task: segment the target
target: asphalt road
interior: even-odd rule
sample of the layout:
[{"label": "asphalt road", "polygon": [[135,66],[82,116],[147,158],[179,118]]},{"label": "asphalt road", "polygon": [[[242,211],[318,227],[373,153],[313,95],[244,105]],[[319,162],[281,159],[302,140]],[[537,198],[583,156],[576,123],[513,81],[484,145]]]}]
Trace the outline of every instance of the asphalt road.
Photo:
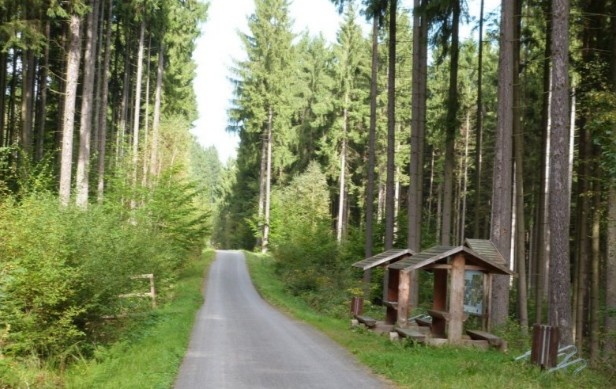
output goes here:
[{"label": "asphalt road", "polygon": [[210,271],[206,284],[206,299],[198,314],[187,353],[183,362],[175,385],[175,389],[222,388],[240,389],[245,388],[386,388],[385,384],[355,362],[347,352],[323,335],[309,327],[282,314],[262,300],[254,288],[248,274],[243,253],[231,251],[219,251]]}]

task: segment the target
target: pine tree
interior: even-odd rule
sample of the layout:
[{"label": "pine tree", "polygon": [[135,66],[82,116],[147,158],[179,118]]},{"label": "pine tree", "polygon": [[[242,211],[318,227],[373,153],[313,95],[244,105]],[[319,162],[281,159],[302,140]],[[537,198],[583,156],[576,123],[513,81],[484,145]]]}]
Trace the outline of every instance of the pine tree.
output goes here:
[{"label": "pine tree", "polygon": [[[231,119],[236,125],[231,127],[240,132],[240,140],[245,131],[249,139],[255,137],[260,140],[260,168],[258,213],[257,217],[260,223],[261,251],[267,251],[269,228],[269,203],[273,169],[278,169],[281,173],[284,164],[290,164],[294,161],[288,160],[285,147],[289,145],[290,112],[289,101],[289,89],[287,83],[291,78],[292,70],[292,42],[291,23],[288,16],[289,4],[287,0],[258,0],[256,4],[255,13],[249,19],[249,28],[252,35],[241,35],[249,58],[238,66],[237,72],[238,78],[236,89],[236,107],[231,110]],[[276,150],[276,156],[273,156],[275,145],[281,145],[280,150]]]}]

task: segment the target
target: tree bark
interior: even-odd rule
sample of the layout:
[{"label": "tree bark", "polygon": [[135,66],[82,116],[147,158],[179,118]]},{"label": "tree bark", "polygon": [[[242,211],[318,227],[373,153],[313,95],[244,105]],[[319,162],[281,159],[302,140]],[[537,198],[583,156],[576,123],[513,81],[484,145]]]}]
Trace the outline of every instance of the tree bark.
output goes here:
[{"label": "tree bark", "polygon": [[340,165],[338,210],[337,225],[337,242],[340,243],[342,242],[343,233],[345,221],[345,212],[344,214],[346,198],[346,184],[345,180],[346,176],[346,171],[347,139],[348,111],[347,107],[348,105],[348,92],[346,92],[344,100],[345,106],[343,109],[343,126],[342,141],[340,155]]},{"label": "tree bark", "polygon": [[268,252],[270,223],[270,208],[271,186],[272,166],[273,120],[273,109],[270,105],[268,109],[268,122],[266,140],[266,164],[264,208],[264,220],[263,231],[262,252],[264,253]]},{"label": "tree bark", "polygon": [[388,125],[387,148],[386,190],[385,231],[385,250],[391,249],[393,246],[394,235],[395,193],[394,183],[395,179],[395,84],[396,62],[396,26],[397,0],[390,0],[389,21],[389,37],[388,60]]},{"label": "tree bark", "polygon": [[573,285],[573,316],[575,319],[573,332],[576,345],[580,350],[583,349],[583,333],[586,315],[585,314],[587,290],[588,288],[587,277],[588,261],[590,257],[590,235],[589,230],[591,209],[589,193],[591,191],[590,186],[590,178],[591,174],[590,170],[592,145],[589,132],[584,125],[580,126],[578,165],[578,187],[576,213],[576,239],[575,264],[574,268],[575,274]]},{"label": "tree bark", "polygon": [[[372,47],[370,93],[370,117],[369,132],[368,155],[368,163],[367,172],[368,180],[366,188],[366,198],[365,221],[366,225],[365,234],[365,243],[364,254],[366,258],[371,257],[373,253],[373,236],[375,185],[375,162],[376,158],[375,154],[376,136],[377,106],[378,88],[377,80],[378,74],[378,17],[374,16],[372,22]],[[370,286],[373,272],[369,269],[364,272],[363,280],[364,284],[364,298],[369,298]]]},{"label": "tree bark", "polygon": [[[132,186],[135,191],[137,185],[138,166],[139,156],[139,143],[140,121],[141,99],[141,95],[143,72],[143,63],[145,44],[145,18],[141,21],[139,41],[137,64],[137,71],[135,84],[135,88],[133,120],[132,145]],[[131,209],[136,208],[136,198],[134,198],[135,194],[131,200]]]},{"label": "tree bark", "polygon": [[[590,359],[594,362],[598,361],[600,354],[600,328],[601,306],[600,285],[601,287],[601,270],[600,272],[601,259],[600,238],[602,205],[601,207],[601,192],[602,186],[599,179],[597,178],[593,182],[593,200],[592,219],[591,242],[591,252],[590,275],[591,279],[590,286]],[[601,177],[601,169],[598,163],[595,163],[594,172],[598,173],[597,177]],[[599,152],[594,155],[599,157]]]},{"label": "tree bark", "polygon": [[[607,214],[606,243],[607,248],[605,264],[605,280],[616,280],[616,178],[612,172],[607,180],[608,192],[607,207],[608,205]],[[605,331],[604,335],[605,343],[604,350],[606,355],[612,356],[616,354],[616,282],[607,282],[605,290],[605,307],[606,311],[605,320]],[[611,42],[610,85],[612,93],[616,93],[616,18],[611,18]],[[616,2],[612,2],[611,13],[616,12]],[[616,131],[616,124],[612,124],[612,131]]]},{"label": "tree bark", "polygon": [[91,138],[94,108],[93,106],[94,94],[94,88],[96,59],[97,55],[96,51],[98,34],[98,13],[99,7],[98,0],[92,0],[91,3],[92,10],[88,13],[84,55],[83,86],[81,104],[80,131],[80,138],[76,177],[76,203],[79,207],[86,208],[88,203],[89,187],[89,175]]},{"label": "tree bark", "polygon": [[71,178],[73,139],[74,126],[75,107],[79,74],[79,65],[81,56],[80,43],[80,29],[81,21],[78,15],[71,15],[69,25],[69,43],[67,56],[66,79],[66,83],[64,103],[62,135],[61,163],[59,193],[60,201],[63,206],[67,206],[69,204],[71,192]]},{"label": "tree bark", "polygon": [[[0,50],[0,90],[5,91],[7,87],[7,75],[8,55]],[[0,147],[6,146],[5,145],[5,93],[0,93]]]},{"label": "tree bark", "polygon": [[160,130],[161,109],[162,91],[162,86],[164,70],[164,43],[160,43],[157,71],[157,78],[155,94],[155,99],[153,116],[152,131],[151,162],[150,160],[150,174],[154,177],[158,176],[159,173],[157,169],[158,163],[158,154]]},{"label": "tree bark", "polygon": [[378,92],[378,85],[377,81],[378,71],[378,17],[374,16],[372,22],[372,53],[371,70],[370,93],[370,117],[369,132],[368,155],[368,173],[367,171],[368,180],[366,190],[366,217],[365,254],[366,258],[372,256],[373,244],[374,201],[375,193],[375,167],[376,153],[375,149],[376,141],[377,102]]},{"label": "tree bark", "polygon": [[524,138],[520,120],[522,116],[521,108],[520,65],[521,14],[522,8],[521,0],[515,0],[514,5],[514,27],[513,100],[513,119],[512,128],[514,140],[515,175],[515,193],[516,197],[515,202],[516,221],[515,236],[515,262],[518,273],[517,277],[518,297],[517,301],[518,311],[518,316],[523,335],[528,332],[528,321],[526,263],[526,231],[524,195]]},{"label": "tree bark", "polygon": [[[610,187],[608,197],[607,243],[606,274],[605,276],[607,280],[616,280],[616,180],[613,176],[609,181]],[[616,351],[616,283],[607,281],[605,295],[605,304],[607,313],[605,316],[605,346],[604,350],[607,355],[613,355]]]},{"label": "tree bark", "polygon": [[[427,22],[419,11],[421,0],[414,0],[413,23],[412,94],[411,137],[410,145],[411,149],[409,174],[410,184],[408,195],[408,248],[416,252],[421,252],[421,230],[423,195],[423,167],[425,128],[426,96],[425,92],[427,59],[425,55],[427,43]],[[417,306],[419,298],[418,274],[414,271],[409,274],[410,280],[410,297],[409,302],[412,308]]]},{"label": "tree bark", "polygon": [[458,74],[459,52],[459,34],[460,4],[459,0],[452,1],[452,31],[451,35],[449,87],[447,102],[447,110],[445,144],[445,161],[443,185],[443,201],[441,231],[441,242],[444,246],[452,244],[453,203],[453,187],[455,164],[455,144],[456,132],[459,128],[458,111],[458,105],[459,101],[458,92]]},{"label": "tree bark", "polygon": [[107,134],[107,107],[109,99],[109,81],[110,73],[109,68],[111,57],[111,41],[112,27],[113,5],[113,0],[109,0],[108,11],[107,28],[105,32],[105,53],[102,71],[102,79],[101,100],[100,98],[101,107],[98,118],[98,167],[97,200],[100,204],[104,199],[105,185],[106,150]]},{"label": "tree bark", "polygon": [[474,238],[480,238],[480,227],[482,223],[481,218],[482,179],[483,167],[482,152],[483,154],[483,88],[482,84],[483,78],[483,36],[484,14],[484,0],[480,1],[480,10],[478,39],[477,94],[476,105],[475,160],[475,193],[474,200],[475,208],[474,213],[473,234]]},{"label": "tree bark", "polygon": [[569,225],[570,221],[569,144],[569,91],[568,56],[569,0],[553,0],[552,47],[552,100],[550,117],[552,126],[550,146],[550,189],[549,193],[550,263],[549,275],[550,293],[549,324],[560,327],[560,341],[562,345],[572,344],[572,322],[571,318],[570,281]]},{"label": "tree bark", "polygon": [[[130,84],[130,68],[128,66],[124,68],[122,97],[120,105],[120,114],[116,138],[116,151],[115,155],[116,163],[119,163],[124,158],[125,148],[125,137],[128,131],[129,115],[129,106],[131,85]],[[129,63],[129,49],[125,47],[124,59],[125,63]]]},{"label": "tree bark", "polygon": [[[497,130],[495,148],[495,156],[493,176],[491,240],[504,258],[508,267],[510,262],[512,213],[512,151],[513,97],[514,29],[514,5],[511,1],[503,0],[501,4],[501,26],[499,64],[498,107]],[[509,277],[496,274],[493,278],[492,291],[492,297],[491,328],[505,324],[508,318],[509,302]]]},{"label": "tree bark", "polygon": [[[38,87],[38,106],[36,112],[37,117],[35,121],[36,128],[35,155],[35,161],[39,162],[43,159],[46,131],[47,94],[47,80],[49,73],[49,54],[50,56],[49,44],[46,44],[43,53],[43,62],[40,68]],[[50,39],[50,23],[48,20],[45,24],[45,35],[48,42]],[[0,86],[0,90],[3,90]]]},{"label": "tree bark", "polygon": [[36,75],[36,71],[35,56],[32,50],[26,49],[22,56],[22,86],[21,109],[21,116],[22,122],[20,140],[20,144],[22,151],[22,157],[26,159],[23,161],[26,166],[32,161],[34,122],[34,83]]},{"label": "tree bark", "polygon": [[548,234],[547,221],[546,223],[548,206],[547,201],[548,185],[547,164],[547,156],[550,122],[549,117],[550,95],[551,95],[550,88],[551,63],[550,59],[552,30],[551,29],[551,1],[546,1],[543,11],[546,24],[546,39],[544,51],[543,78],[543,99],[542,103],[541,142],[540,159],[541,157],[540,174],[540,179],[537,197],[536,227],[534,260],[536,269],[535,286],[535,323],[543,323],[543,308],[547,288],[546,281],[546,271],[548,250],[547,246]]}]

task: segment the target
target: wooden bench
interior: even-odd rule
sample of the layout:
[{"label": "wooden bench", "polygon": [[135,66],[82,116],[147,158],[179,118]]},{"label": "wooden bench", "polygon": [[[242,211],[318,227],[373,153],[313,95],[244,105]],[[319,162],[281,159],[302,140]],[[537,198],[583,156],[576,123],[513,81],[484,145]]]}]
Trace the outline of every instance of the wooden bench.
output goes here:
[{"label": "wooden bench", "polygon": [[357,321],[365,325],[366,327],[373,328],[376,326],[377,322],[377,320],[367,316],[356,315],[355,317]]},{"label": "wooden bench", "polygon": [[466,330],[467,334],[469,335],[471,339],[476,340],[487,340],[490,346],[497,347],[502,350],[506,350],[507,346],[506,342],[501,338],[493,334],[489,333],[485,331],[477,330]]},{"label": "wooden bench", "polygon": [[392,301],[383,301],[383,305],[385,306],[393,309],[396,310],[398,309],[398,302]]},{"label": "wooden bench", "polygon": [[432,323],[432,321],[431,317],[418,317],[414,319],[417,324],[418,325],[424,327],[431,327]]},{"label": "wooden bench", "polygon": [[424,334],[412,328],[407,328],[395,327],[394,329],[400,336],[409,338],[415,341],[420,342],[425,342],[426,336],[426,334]]}]

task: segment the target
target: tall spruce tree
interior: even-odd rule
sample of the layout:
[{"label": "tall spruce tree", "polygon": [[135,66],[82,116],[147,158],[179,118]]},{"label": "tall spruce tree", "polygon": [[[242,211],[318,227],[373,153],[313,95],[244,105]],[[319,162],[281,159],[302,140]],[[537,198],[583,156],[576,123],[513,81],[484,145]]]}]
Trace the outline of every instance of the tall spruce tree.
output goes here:
[{"label": "tall spruce tree", "polygon": [[570,111],[568,66],[569,46],[568,32],[569,24],[569,0],[555,0],[553,4],[552,23],[552,98],[550,115],[552,126],[550,141],[550,175],[549,184],[550,188],[548,196],[549,201],[550,255],[549,281],[550,286],[549,295],[549,324],[560,327],[560,343],[564,345],[572,344],[572,318],[571,311],[569,239],[570,211],[569,130]]},{"label": "tall spruce tree", "polygon": [[365,86],[367,65],[366,49],[365,41],[362,36],[360,27],[355,18],[355,10],[351,6],[347,12],[343,23],[338,34],[338,41],[334,51],[336,59],[335,73],[336,79],[335,95],[336,99],[336,123],[328,136],[333,147],[333,155],[337,155],[338,169],[338,191],[337,234],[337,241],[341,241],[346,230],[346,217],[348,206],[348,191],[349,157],[355,153],[351,153],[351,140],[359,138],[361,131],[361,122],[365,113],[362,109],[366,100]]},{"label": "tall spruce tree", "polygon": [[[261,250],[267,252],[269,228],[269,206],[273,169],[283,169],[281,165],[273,166],[273,150],[276,144],[285,145],[289,135],[291,113],[289,108],[290,90],[288,83],[292,78],[292,58],[293,54],[291,24],[288,14],[289,4],[288,0],[257,0],[254,14],[250,16],[248,23],[250,34],[241,35],[248,57],[246,61],[238,63],[237,74],[235,107],[231,109],[230,116],[232,123],[230,129],[240,132],[240,138],[243,143],[242,133],[246,133],[248,139],[257,139],[260,145],[258,220]],[[289,163],[281,151],[277,163]]]}]

